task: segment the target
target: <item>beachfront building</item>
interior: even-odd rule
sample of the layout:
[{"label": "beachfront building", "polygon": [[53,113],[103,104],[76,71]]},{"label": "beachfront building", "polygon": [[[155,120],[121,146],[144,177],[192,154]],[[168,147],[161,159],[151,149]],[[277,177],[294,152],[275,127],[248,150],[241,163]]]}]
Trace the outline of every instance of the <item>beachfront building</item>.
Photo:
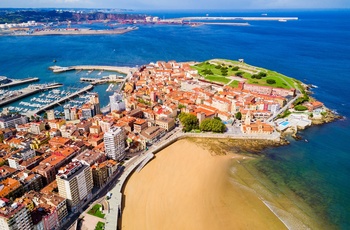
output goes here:
[{"label": "beachfront building", "polygon": [[254,123],[251,122],[252,118],[251,111],[248,111],[245,117],[244,125],[243,123],[241,126],[241,131],[246,134],[272,134],[274,130],[274,128],[270,125],[266,123],[264,123],[259,120]]},{"label": "beachfront building", "polygon": [[169,131],[175,128],[175,122],[174,118],[170,118],[162,117],[158,119],[157,118],[156,123],[157,125],[167,130],[168,131]]},{"label": "beachfront building", "polygon": [[72,162],[65,166],[61,168],[56,176],[59,194],[62,197],[66,198],[69,209],[74,212],[78,211],[83,202],[90,198],[93,186],[92,173],[91,175],[90,167],[81,163],[82,162],[77,161],[76,162]]},{"label": "beachfront building", "polygon": [[120,160],[124,158],[125,154],[125,135],[124,130],[118,127],[111,127],[111,129],[104,134],[104,143],[106,156],[111,159],[116,160]]},{"label": "beachfront building", "polygon": [[33,226],[31,218],[29,212],[25,206],[23,204],[19,203],[14,203],[10,204],[9,200],[3,199],[4,198],[0,199],[0,229],[3,230],[20,230],[33,229]]}]

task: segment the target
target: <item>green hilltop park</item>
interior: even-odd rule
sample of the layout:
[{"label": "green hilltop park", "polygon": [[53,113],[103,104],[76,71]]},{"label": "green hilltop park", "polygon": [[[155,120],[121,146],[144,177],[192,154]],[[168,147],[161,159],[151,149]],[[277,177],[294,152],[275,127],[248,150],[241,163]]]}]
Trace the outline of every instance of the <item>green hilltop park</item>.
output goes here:
[{"label": "green hilltop park", "polygon": [[295,79],[286,76],[277,72],[262,68],[253,66],[247,64],[242,61],[238,61],[219,59],[215,59],[203,62],[193,65],[192,68],[196,69],[201,76],[206,80],[213,82],[220,83],[236,88],[238,87],[239,82],[240,78],[242,79],[246,79],[246,83],[253,84],[264,86],[272,86],[272,87],[288,89],[294,88],[304,92],[304,87],[302,87],[301,82]]}]

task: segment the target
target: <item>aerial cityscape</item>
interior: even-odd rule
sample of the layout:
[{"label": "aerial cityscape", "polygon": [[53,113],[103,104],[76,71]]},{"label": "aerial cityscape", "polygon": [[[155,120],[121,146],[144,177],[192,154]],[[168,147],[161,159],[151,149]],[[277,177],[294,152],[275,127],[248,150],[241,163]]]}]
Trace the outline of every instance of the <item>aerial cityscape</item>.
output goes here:
[{"label": "aerial cityscape", "polygon": [[[350,50],[347,44],[350,37],[349,4],[343,0],[338,2],[322,1],[318,6],[297,1],[286,1],[284,6],[266,0],[266,8],[252,1],[245,6],[239,1],[232,1],[239,9],[221,10],[208,1],[211,10],[198,6],[192,1],[178,1],[185,5],[180,8],[176,5],[152,1],[145,5],[132,1],[118,6],[107,1],[88,1],[85,6],[81,1],[52,1],[45,3],[3,1],[0,5],[0,156],[0,229],[200,229],[346,229],[350,228],[349,146],[348,95]],[[216,4],[228,4],[219,0]]]}]

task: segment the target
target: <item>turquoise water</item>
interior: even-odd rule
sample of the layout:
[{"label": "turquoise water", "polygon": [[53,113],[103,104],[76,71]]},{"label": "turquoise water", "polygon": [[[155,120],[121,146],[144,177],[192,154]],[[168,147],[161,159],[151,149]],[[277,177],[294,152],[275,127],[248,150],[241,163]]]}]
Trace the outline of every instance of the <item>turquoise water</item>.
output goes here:
[{"label": "turquoise water", "polygon": [[[314,97],[324,102],[329,108],[334,109],[346,117],[350,116],[348,90],[350,82],[350,10],[319,11],[265,11],[236,12],[208,12],[211,16],[258,16],[265,12],[270,16],[298,16],[300,20],[283,23],[277,22],[249,22],[252,26],[244,27],[206,25],[197,27],[156,25],[142,25],[139,30],[121,35],[89,36],[6,37],[0,37],[0,74],[12,78],[22,78],[30,76],[40,77],[40,82],[59,82],[72,87],[82,86],[77,75],[73,72],[55,75],[48,69],[54,59],[58,60],[55,64],[63,66],[88,64],[99,65],[135,66],[159,60],[202,61],[213,58],[239,59],[244,58],[247,63],[275,70],[284,74],[318,86],[314,91]],[[293,142],[288,146],[263,151],[265,156],[256,167],[278,184],[289,187],[309,204],[323,218],[341,229],[350,229],[350,185],[349,181],[350,167],[350,132],[349,119],[310,128],[300,134],[309,142]],[[167,18],[177,16],[204,16],[207,12],[146,12],[155,15]],[[108,104],[108,93],[104,92],[108,85],[102,85],[94,89],[100,93],[102,104]]]}]

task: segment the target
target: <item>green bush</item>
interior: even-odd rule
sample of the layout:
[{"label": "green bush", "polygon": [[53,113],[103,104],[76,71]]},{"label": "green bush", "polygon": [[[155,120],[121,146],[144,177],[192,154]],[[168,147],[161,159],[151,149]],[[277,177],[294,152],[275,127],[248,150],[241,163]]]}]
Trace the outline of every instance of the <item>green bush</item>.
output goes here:
[{"label": "green bush", "polygon": [[240,71],[238,72],[234,75],[242,77],[244,73]]},{"label": "green bush", "polygon": [[306,106],[300,105],[296,105],[294,108],[295,110],[300,111],[304,111],[308,109]]},{"label": "green bush", "polygon": [[258,76],[262,77],[262,78],[267,76],[268,75],[264,72],[260,72],[259,71]]},{"label": "green bush", "polygon": [[236,66],[232,68],[232,71],[238,71],[240,69],[238,68],[240,67]]},{"label": "green bush", "polygon": [[242,116],[241,112],[237,112],[235,116],[235,117],[237,120],[241,120]]},{"label": "green bush", "polygon": [[275,84],[277,82],[273,79],[268,79],[265,81],[269,84]]}]

